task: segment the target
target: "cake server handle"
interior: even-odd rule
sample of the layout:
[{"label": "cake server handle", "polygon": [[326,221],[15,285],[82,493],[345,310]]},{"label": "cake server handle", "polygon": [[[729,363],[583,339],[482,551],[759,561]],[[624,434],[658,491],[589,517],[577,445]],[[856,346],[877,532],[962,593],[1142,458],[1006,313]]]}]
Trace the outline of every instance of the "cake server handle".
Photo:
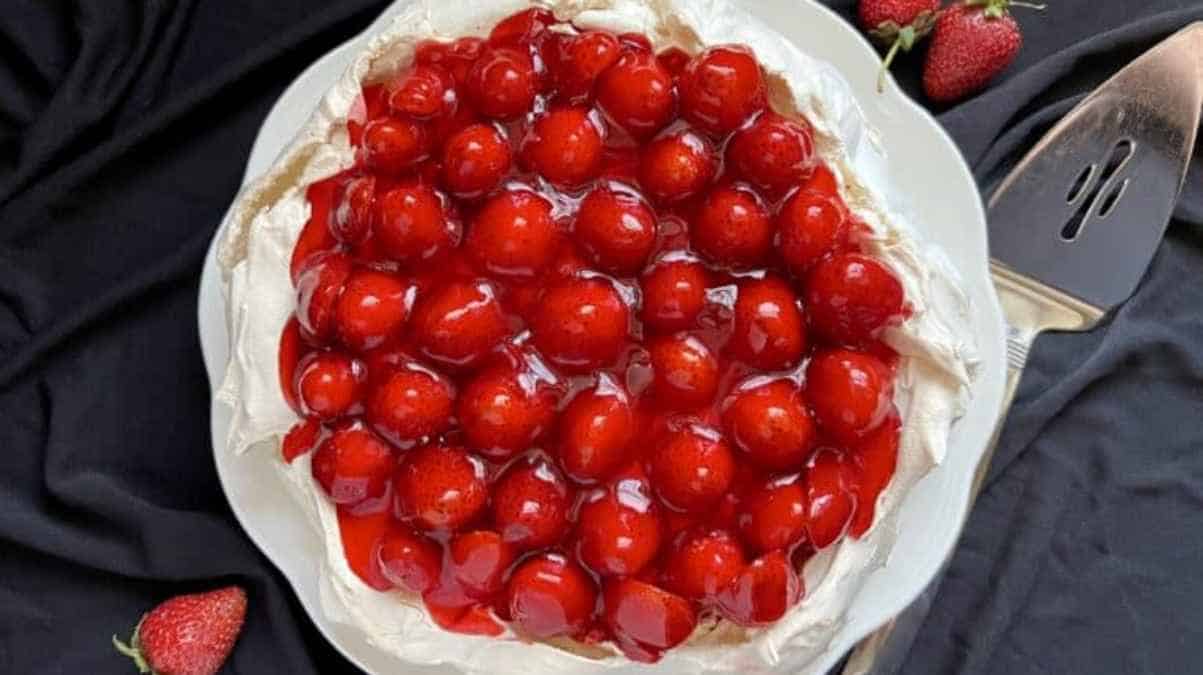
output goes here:
[{"label": "cake server handle", "polygon": [[976,471],[970,497],[972,501],[976,499],[992,460],[1000,434],[1016,393],[1032,345],[1039,334],[1048,331],[1077,331],[1090,330],[1100,320],[1104,311],[1014,271],[997,261],[991,260],[991,274],[1006,321],[1007,375],[999,416],[990,441]]}]

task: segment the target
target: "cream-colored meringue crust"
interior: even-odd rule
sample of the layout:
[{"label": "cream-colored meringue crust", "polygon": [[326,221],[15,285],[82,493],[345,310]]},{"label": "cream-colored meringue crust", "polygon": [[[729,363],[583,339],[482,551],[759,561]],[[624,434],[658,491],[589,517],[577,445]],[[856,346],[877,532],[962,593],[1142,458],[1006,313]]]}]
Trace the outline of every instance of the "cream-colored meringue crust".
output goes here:
[{"label": "cream-colored meringue crust", "polygon": [[415,43],[423,39],[485,34],[492,24],[529,4],[520,0],[473,2],[410,0],[387,29],[373,37],[270,171],[244,187],[227,219],[218,257],[224,276],[232,354],[218,398],[234,411],[226,449],[245,454],[243,462],[274,462],[325,542],[327,555],[320,565],[322,607],[330,619],[358,626],[367,641],[411,663],[449,665],[470,673],[533,675],[630,671],[708,673],[802,672],[828,644],[865,576],[884,562],[896,534],[892,516],[909,489],[944,457],[950,426],[963,410],[977,364],[967,296],[960,290],[956,272],[938,248],[921,241],[905,214],[893,210],[887,164],[845,81],[834,68],[811,57],[727,0],[560,0],[543,4],[580,26],[645,33],[658,48],[674,44],[692,53],[713,44],[742,43],[752,47],[769,75],[775,106],[805,115],[815,129],[818,152],[838,172],[844,199],[874,231],[866,247],[898,273],[915,312],[904,324],[889,331],[886,339],[901,355],[896,401],[904,421],[897,474],[879,499],[877,522],[862,540],[845,539],[816,556],[805,566],[806,598],[785,617],[769,627],[747,630],[725,622],[705,621],[687,643],[669,652],[656,666],[635,665],[614,651],[563,643],[530,643],[508,634],[500,638],[463,636],[437,628],[418,601],[399,592],[377,592],[360,581],[345,563],[334,509],[312,479],[307,455],[285,465],[278,450],[281,437],[298,420],[279,392],[277,352],[281,331],[296,306],[288,271],[291,251],[309,214],[305,186],[354,164],[344,122],[365,81],[378,80],[410,60]]}]

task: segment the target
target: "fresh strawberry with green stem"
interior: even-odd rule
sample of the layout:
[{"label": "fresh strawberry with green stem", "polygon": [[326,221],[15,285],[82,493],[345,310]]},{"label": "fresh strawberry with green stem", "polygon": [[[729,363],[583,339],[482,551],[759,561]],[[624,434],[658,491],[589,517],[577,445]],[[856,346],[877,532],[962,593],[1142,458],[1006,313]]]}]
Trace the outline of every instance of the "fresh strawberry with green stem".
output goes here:
[{"label": "fresh strawberry with green stem", "polygon": [[123,643],[114,636],[113,643],[117,650],[134,660],[139,672],[160,675],[214,675],[226,660],[233,648],[245,619],[247,600],[245,591],[236,585],[207,592],[177,596],[161,603],[144,616],[135,629],[129,644]]},{"label": "fresh strawberry with green stem", "polygon": [[942,0],[861,0],[858,7],[859,20],[862,26],[876,41],[889,48],[878,76],[878,91],[884,90],[885,75],[899,51],[908,52],[932,30]]},{"label": "fresh strawberry with green stem", "polygon": [[950,7],[942,12],[934,28],[923,71],[923,85],[926,95],[935,102],[948,103],[961,99],[982,89],[1013,62],[1022,45],[1022,31],[1008,9],[1013,6],[1042,10],[1044,6],[1009,0],[967,0],[961,4]]}]

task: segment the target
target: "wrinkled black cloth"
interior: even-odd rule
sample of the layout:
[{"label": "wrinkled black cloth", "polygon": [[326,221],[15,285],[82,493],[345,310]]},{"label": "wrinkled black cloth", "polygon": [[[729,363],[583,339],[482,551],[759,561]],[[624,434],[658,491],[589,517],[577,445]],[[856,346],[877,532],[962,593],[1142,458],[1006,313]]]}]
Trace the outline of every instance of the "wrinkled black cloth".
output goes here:
[{"label": "wrinkled black cloth", "polygon": [[[209,393],[197,343],[196,299],[203,254],[240,181],[252,141],[268,109],[289,82],[319,56],[364,28],[385,5],[381,1],[6,0],[0,11],[0,673],[129,673],[132,666],[108,644],[111,633],[127,634],[143,610],[169,595],[237,581],[251,593],[247,626],[226,673],[330,673],[355,671],[318,635],[281,576],[239,530],[217,483],[208,430]],[[987,484],[904,669],[906,673],[1189,673],[1203,670],[1203,372],[1203,173],[1196,161],[1164,244],[1136,296],[1090,334],[1045,336],[1036,346]],[[1028,38],[1019,60],[991,90],[938,114],[986,187],[1082,95],[1136,55],[1203,14],[1201,1],[1051,0],[1046,13],[1016,10]],[[900,58],[898,77],[917,97],[921,52]],[[830,3],[851,18],[854,0]]]}]

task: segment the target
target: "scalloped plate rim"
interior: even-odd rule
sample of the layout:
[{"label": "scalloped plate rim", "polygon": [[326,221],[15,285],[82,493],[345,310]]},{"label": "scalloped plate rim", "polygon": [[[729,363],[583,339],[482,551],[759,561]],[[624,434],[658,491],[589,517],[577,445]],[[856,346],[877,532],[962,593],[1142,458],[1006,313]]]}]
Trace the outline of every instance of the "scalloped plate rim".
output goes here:
[{"label": "scalloped plate rim", "polygon": [[[960,221],[969,251],[963,259],[950,256],[960,271],[973,299],[982,362],[969,410],[954,427],[949,446],[965,453],[952,469],[948,459],[922,479],[904,499],[899,516],[904,523],[918,491],[940,487],[939,511],[945,514],[942,527],[931,529],[923,539],[930,549],[921,569],[916,564],[904,589],[896,587],[886,595],[885,587],[896,581],[898,542],[885,566],[873,572],[859,591],[842,625],[825,650],[807,665],[808,672],[825,673],[856,643],[906,607],[924,588],[951,553],[968,513],[973,470],[983,456],[999,414],[1005,375],[1004,322],[989,275],[985,215],[973,176],[950,137],[929,113],[902,93],[891,78],[882,94],[873,92],[879,56],[866,39],[831,9],[812,0],[750,0],[743,3],[748,11],[778,29],[807,53],[836,65],[848,81],[871,126],[879,130],[898,124],[931,140],[924,166],[929,176],[946,171],[945,180],[928,179],[930,196],[961,196]],[[446,666],[414,666],[370,645],[356,628],[327,619],[321,607],[318,586],[319,565],[299,563],[294,551],[284,551],[253,505],[259,497],[239,490],[232,474],[234,457],[224,447],[230,416],[227,407],[214,398],[211,407],[211,434],[219,480],[237,520],[254,543],[283,574],[319,632],[348,659],[367,672],[382,673],[401,665],[424,672],[451,672]],[[242,184],[266,170],[310,115],[320,98],[370,36],[379,31],[407,0],[398,0],[387,8],[367,29],[319,58],[289,85],[266,117],[252,146]],[[218,228],[205,258],[198,297],[198,323],[201,347],[211,390],[215,394],[225,373],[229,349],[216,247],[225,228]],[[916,141],[916,136],[880,133],[885,147]],[[306,521],[289,525],[311,530],[314,546],[323,547],[314,525]],[[827,38],[809,46],[798,39],[799,31]],[[769,18],[777,13],[791,18],[789,23],[775,23]],[[906,183],[897,169],[892,166],[891,181]],[[830,58],[843,45],[849,54]],[[822,25],[808,25],[807,13]],[[958,183],[962,190],[947,190]]]}]

